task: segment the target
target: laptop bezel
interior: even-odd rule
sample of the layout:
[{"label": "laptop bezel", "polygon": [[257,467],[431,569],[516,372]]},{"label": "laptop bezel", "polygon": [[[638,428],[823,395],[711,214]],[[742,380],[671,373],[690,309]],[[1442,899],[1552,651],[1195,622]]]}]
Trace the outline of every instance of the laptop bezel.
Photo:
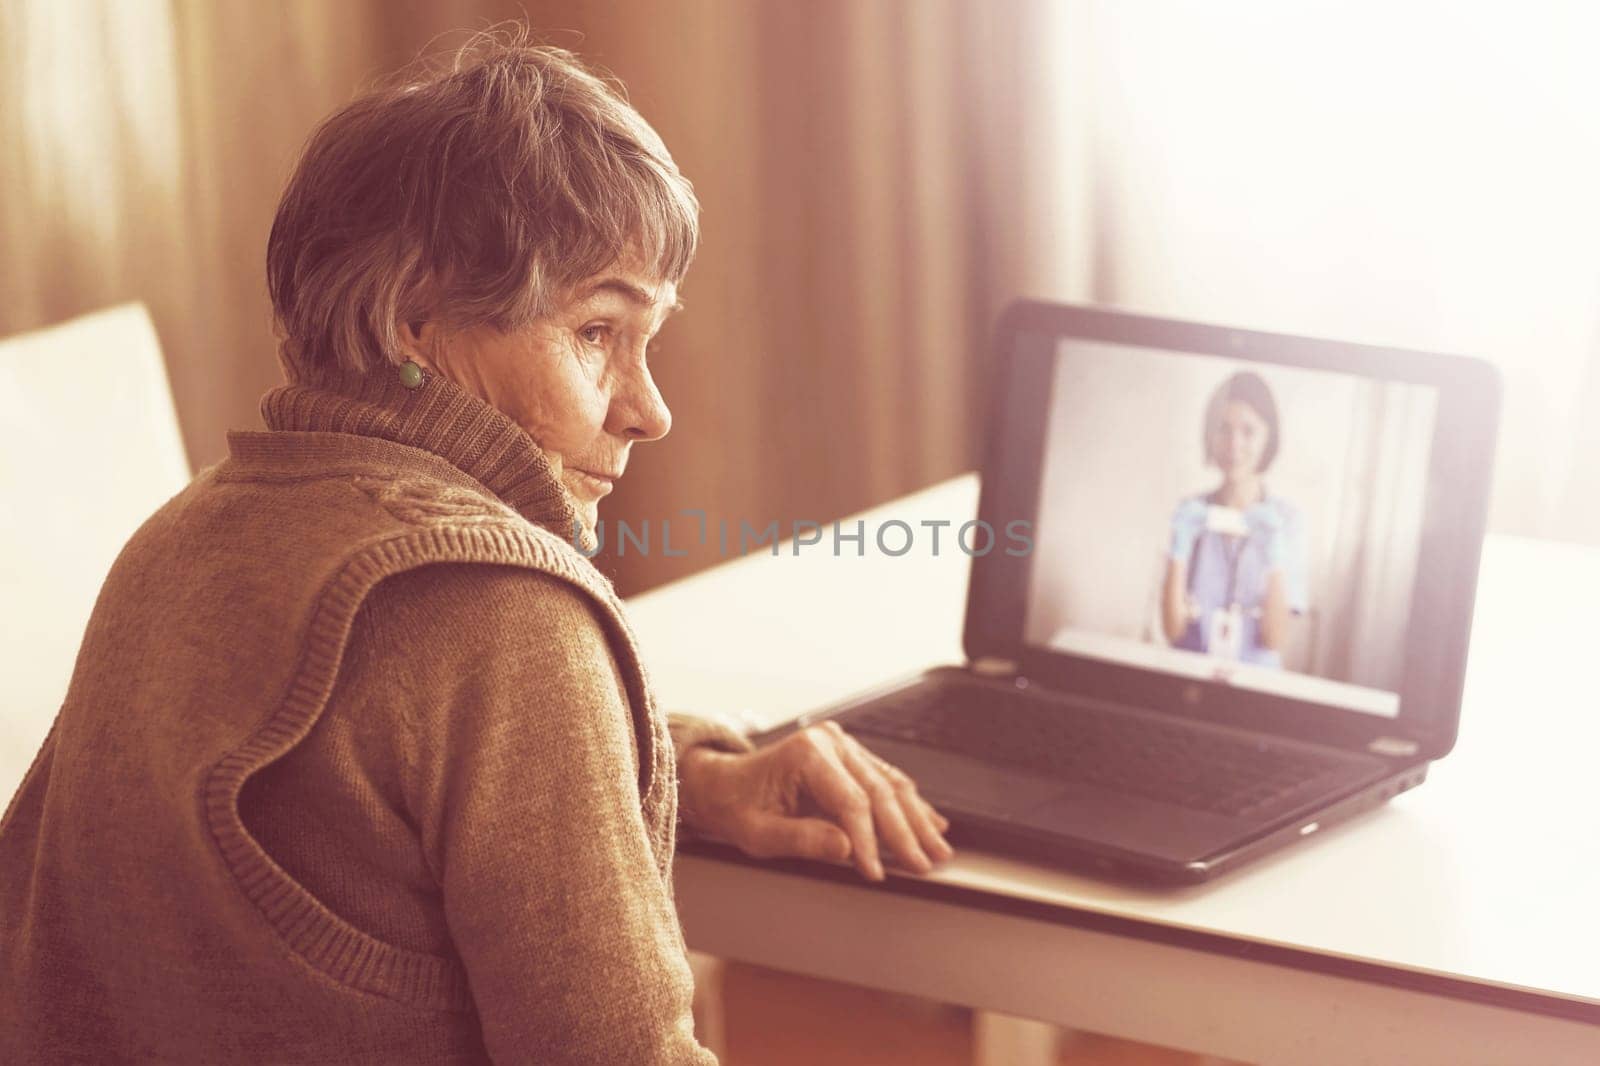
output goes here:
[{"label": "laptop bezel", "polygon": [[[962,642],[969,661],[1006,660],[1033,683],[1097,699],[1357,750],[1383,745],[1389,752],[1433,759],[1448,753],[1456,739],[1479,562],[1486,525],[1501,394],[1499,373],[1488,363],[1472,358],[1218,326],[1073,305],[1021,300],[1000,317],[978,516],[996,534],[995,549],[973,558]],[[1036,555],[1008,552],[1007,523],[1025,521],[1035,528],[1051,379],[1059,343],[1070,338],[1247,362],[1313,369],[1428,385],[1438,389],[1421,546],[1398,717],[1390,718],[1028,645],[1023,640],[1029,578]]]}]

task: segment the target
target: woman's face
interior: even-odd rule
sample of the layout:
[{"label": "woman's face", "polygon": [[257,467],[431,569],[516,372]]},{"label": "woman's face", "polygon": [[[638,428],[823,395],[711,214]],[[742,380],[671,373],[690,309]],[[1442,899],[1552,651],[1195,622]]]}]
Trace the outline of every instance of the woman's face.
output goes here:
[{"label": "woman's face", "polygon": [[[574,286],[552,313],[519,330],[504,333],[487,325],[448,333],[433,342],[433,366],[445,377],[490,403],[521,426],[544,451],[561,462],[561,477],[587,526],[596,528],[598,504],[626,469],[632,443],[661,439],[670,429],[671,415],[654,383],[646,362],[647,348],[669,315],[678,308],[675,284],[644,276],[626,259]],[[417,341],[422,352],[430,349],[426,324]]]},{"label": "woman's face", "polygon": [[1227,479],[1234,480],[1253,477],[1260,471],[1262,458],[1269,441],[1270,426],[1252,406],[1239,401],[1230,401],[1225,405],[1213,431],[1210,454]]}]

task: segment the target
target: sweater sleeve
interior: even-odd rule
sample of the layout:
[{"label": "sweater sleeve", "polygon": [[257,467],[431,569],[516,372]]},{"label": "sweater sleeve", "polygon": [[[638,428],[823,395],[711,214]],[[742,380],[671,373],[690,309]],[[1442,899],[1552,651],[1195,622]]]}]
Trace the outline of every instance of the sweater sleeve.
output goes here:
[{"label": "sweater sleeve", "polygon": [[466,969],[488,1047],[496,1063],[563,1063],[712,1064],[716,1059],[693,1036],[691,972],[677,915],[651,849],[640,798],[637,741],[625,688],[599,618],[582,593],[554,577],[515,568],[453,565],[424,568],[438,573],[410,581],[412,591],[393,615],[396,639],[416,644],[395,651],[438,661],[409,710],[411,758],[405,797],[438,884],[451,937]]},{"label": "sweater sleeve", "polygon": [[684,843],[707,839],[693,824],[688,806],[683,797],[681,772],[684,765],[684,754],[696,746],[708,746],[720,751],[737,754],[753,751],[755,746],[745,735],[726,724],[712,719],[677,712],[668,714],[668,727],[672,738],[679,774],[680,800],[677,811],[676,837]]},{"label": "sweater sleeve", "polygon": [[696,716],[680,712],[673,712],[668,715],[668,727],[672,737],[674,749],[680,763],[685,752],[696,746],[710,746],[720,751],[737,754],[753,750],[753,745],[747,737],[726,724],[707,717]]}]

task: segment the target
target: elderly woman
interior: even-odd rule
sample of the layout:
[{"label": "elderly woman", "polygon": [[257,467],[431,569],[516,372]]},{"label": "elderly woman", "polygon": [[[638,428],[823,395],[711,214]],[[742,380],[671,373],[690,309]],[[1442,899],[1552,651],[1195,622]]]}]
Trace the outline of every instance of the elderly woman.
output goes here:
[{"label": "elderly woman", "polygon": [[846,861],[879,880],[885,859],[917,873],[950,856],[944,821],[900,774],[834,728],[811,728],[760,751],[726,728],[657,710],[619,599],[589,560],[600,501],[626,471],[632,446],[665,436],[671,421],[646,360],[697,246],[697,201],[657,136],[612,89],[562,50],[480,40],[449,69],[359,99],[326,121],[307,146],[279,207],[268,248],[268,275],[288,383],[263,398],[264,430],[229,433],[229,451],[134,535],[103,586],[59,719],[0,827],[0,1061],[705,1063],[713,1060],[692,1034],[690,968],[671,899],[671,861],[679,828],[759,854]]}]

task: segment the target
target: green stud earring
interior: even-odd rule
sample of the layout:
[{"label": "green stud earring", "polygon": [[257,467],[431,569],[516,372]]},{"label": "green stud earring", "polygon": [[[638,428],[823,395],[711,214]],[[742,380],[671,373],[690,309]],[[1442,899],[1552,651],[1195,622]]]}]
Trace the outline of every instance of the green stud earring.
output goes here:
[{"label": "green stud earring", "polygon": [[408,360],[399,367],[399,380],[406,389],[416,389],[423,383],[424,375],[421,366],[412,360]]}]

